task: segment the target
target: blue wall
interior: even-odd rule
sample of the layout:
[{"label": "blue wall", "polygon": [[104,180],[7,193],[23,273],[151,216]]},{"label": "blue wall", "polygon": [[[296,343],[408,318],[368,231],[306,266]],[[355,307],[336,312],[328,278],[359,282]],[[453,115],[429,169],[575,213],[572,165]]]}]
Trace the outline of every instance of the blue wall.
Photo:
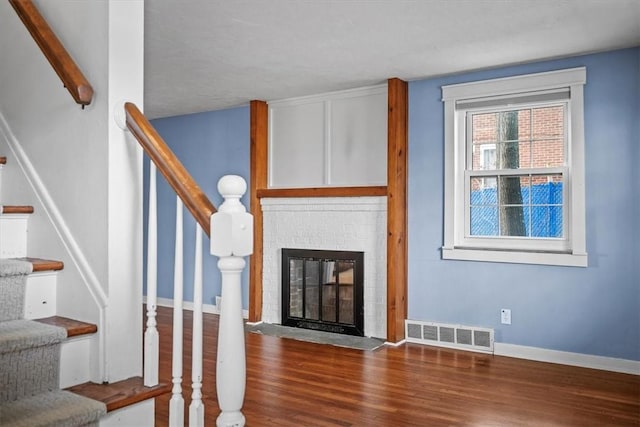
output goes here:
[{"label": "blue wall", "polygon": [[[411,82],[409,88],[409,315],[411,319],[463,324],[495,328],[498,342],[634,360],[640,360],[640,187],[638,171],[640,164],[640,48],[634,48],[604,53]],[[580,66],[587,66],[587,83],[585,87],[586,209],[588,268],[562,267],[442,260],[440,251],[443,241],[443,106],[441,100],[441,86],[451,84]],[[500,308],[512,309],[512,325],[500,325]]]},{"label": "blue wall", "polygon": [[[152,120],[153,125],[216,207],[220,206],[222,199],[217,190],[217,182],[223,175],[234,174],[242,176],[249,183],[250,142],[249,137],[249,107],[242,107],[233,109],[195,114]],[[158,227],[159,231],[158,254],[158,297],[173,299],[173,268],[175,233],[175,194],[159,173],[157,180],[158,192]],[[185,287],[184,296],[186,301],[193,301],[193,275],[195,240],[195,221],[185,208],[184,213],[184,283]],[[218,259],[209,253],[209,240],[204,234],[203,245],[203,275],[205,282],[203,288],[203,303],[208,304],[215,304],[215,297],[221,294],[220,274],[216,264]],[[248,274],[246,268],[242,279],[243,307],[248,307]],[[145,196],[148,188],[148,162],[145,162]],[[242,202],[248,207],[247,194]],[[147,202],[145,198],[145,220]]]}]

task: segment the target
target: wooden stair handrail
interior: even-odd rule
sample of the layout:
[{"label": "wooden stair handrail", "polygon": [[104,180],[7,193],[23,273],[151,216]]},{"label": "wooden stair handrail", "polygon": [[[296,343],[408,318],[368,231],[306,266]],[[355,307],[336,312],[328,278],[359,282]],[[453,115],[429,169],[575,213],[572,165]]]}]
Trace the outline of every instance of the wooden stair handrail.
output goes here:
[{"label": "wooden stair handrail", "polygon": [[83,106],[91,104],[93,94],[93,89],[77,65],[31,0],[9,0],[9,1],[28,30],[52,66],[75,101],[77,103]]},{"label": "wooden stair handrail", "polygon": [[147,154],[188,209],[207,235],[210,236],[210,216],[216,212],[216,208],[204,193],[155,129],[134,103],[125,102],[126,126],[136,138]]}]

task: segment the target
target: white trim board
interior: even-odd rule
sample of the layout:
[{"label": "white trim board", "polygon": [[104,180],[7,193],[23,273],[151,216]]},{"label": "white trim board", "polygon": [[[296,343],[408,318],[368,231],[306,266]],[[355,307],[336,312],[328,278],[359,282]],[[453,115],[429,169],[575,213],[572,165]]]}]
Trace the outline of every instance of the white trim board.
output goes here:
[{"label": "white trim board", "polygon": [[554,363],[587,368],[603,370],[636,375],[640,375],[640,361],[636,361],[609,357],[568,352],[496,342],[494,344],[494,355],[524,359],[542,362]]},{"label": "white trim board", "polygon": [[[173,299],[157,297],[157,305],[162,307],[166,307],[173,308],[174,306]],[[215,305],[209,304],[203,304],[203,312],[211,314],[220,314],[219,308]],[[193,311],[193,302],[189,301],[183,301],[183,309],[186,310]],[[244,319],[248,319],[248,310],[242,310],[242,315]],[[146,304],[147,296],[146,298],[146,294],[143,298],[143,302]]]}]

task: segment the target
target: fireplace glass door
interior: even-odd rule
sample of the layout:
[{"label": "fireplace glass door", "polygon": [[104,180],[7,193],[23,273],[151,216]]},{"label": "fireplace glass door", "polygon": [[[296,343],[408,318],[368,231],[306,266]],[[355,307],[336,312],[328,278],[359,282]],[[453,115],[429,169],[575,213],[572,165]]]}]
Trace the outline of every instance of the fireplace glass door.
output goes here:
[{"label": "fireplace glass door", "polygon": [[358,252],[282,249],[283,303],[283,325],[363,336],[363,252]]}]

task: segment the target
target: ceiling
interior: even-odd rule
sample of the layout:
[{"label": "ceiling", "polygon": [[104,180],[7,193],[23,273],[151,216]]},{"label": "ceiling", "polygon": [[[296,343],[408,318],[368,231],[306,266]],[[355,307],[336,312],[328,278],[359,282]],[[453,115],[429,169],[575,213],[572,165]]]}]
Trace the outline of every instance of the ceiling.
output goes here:
[{"label": "ceiling", "polygon": [[145,0],[145,112],[148,117],[155,118],[222,109],[244,105],[253,99],[274,100],[383,83],[390,77],[413,80],[435,76],[640,45],[640,0],[183,0]]}]

